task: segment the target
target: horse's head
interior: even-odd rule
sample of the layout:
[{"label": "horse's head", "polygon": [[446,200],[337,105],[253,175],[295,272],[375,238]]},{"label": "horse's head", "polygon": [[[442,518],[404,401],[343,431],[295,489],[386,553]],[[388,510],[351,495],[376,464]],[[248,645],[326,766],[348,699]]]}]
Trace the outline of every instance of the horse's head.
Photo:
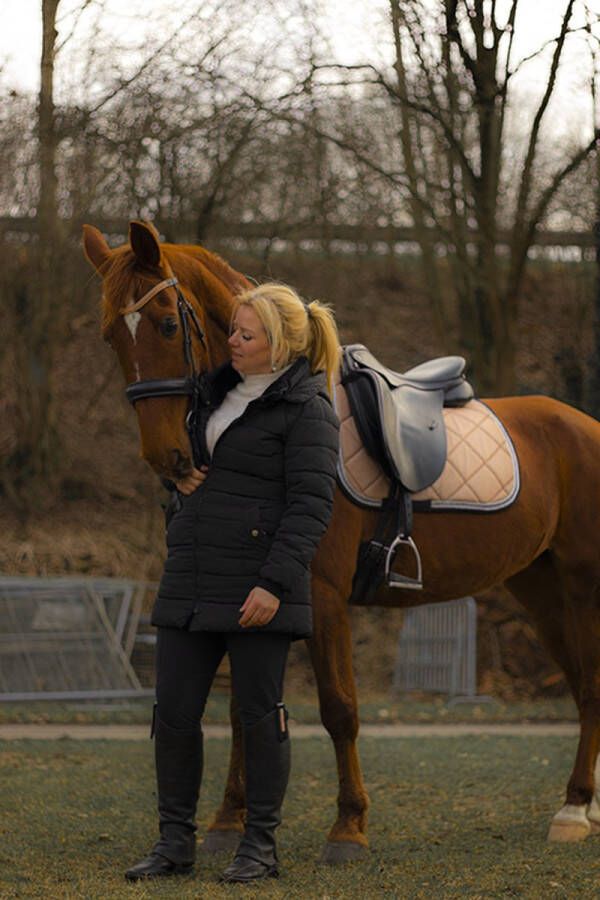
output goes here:
[{"label": "horse's head", "polygon": [[127,393],[136,410],[141,436],[141,455],[159,475],[177,480],[189,473],[193,465],[193,454],[185,425],[191,382],[187,380],[195,372],[205,371],[212,364],[205,334],[204,313],[183,276],[176,277],[177,248],[161,245],[154,227],[142,222],[131,222],[129,234],[130,244],[111,250],[100,232],[92,226],[84,225],[84,248],[87,258],[103,278],[102,334],[116,352],[128,387]]}]

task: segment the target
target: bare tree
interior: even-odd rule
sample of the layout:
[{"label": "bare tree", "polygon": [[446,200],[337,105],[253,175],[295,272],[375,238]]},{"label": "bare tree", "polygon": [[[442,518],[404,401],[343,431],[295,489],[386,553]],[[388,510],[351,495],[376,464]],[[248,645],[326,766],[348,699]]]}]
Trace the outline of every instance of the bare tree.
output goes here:
[{"label": "bare tree", "polygon": [[[589,409],[596,417],[600,418],[600,140],[596,143],[594,163],[591,173],[595,191],[595,217],[594,226],[595,248],[596,274],[593,327],[594,333],[593,350],[590,362],[590,374],[588,395],[587,400]],[[600,125],[600,48],[594,43],[592,53],[593,69],[590,81],[592,104],[593,127],[597,132]],[[591,14],[588,10],[588,27],[591,34],[592,28],[592,19]]]},{"label": "bare tree", "polygon": [[[519,171],[505,169],[506,120],[511,82],[519,67],[513,63],[513,46],[519,0],[512,0],[505,21],[501,21],[497,3],[480,0],[446,0],[438,6],[437,50],[431,52],[432,36],[425,31],[425,10],[420,0],[389,0],[396,55],[396,82],[380,79],[402,118],[402,149],[410,183],[411,205],[427,271],[434,269],[431,242],[440,236],[451,252],[462,339],[475,365],[478,382],[486,391],[507,392],[514,388],[515,354],[519,301],[529,251],[537,229],[560,185],[591,153],[600,133],[596,127],[594,136],[555,164],[553,171],[543,179],[539,177],[540,149],[544,123],[557,83],[558,72],[572,20],[574,0],[567,1],[553,49],[546,83],[533,115]],[[440,182],[432,179],[426,167],[430,157],[421,151],[428,135],[444,155]],[[508,235],[508,259],[504,261],[498,253],[501,229]],[[407,76],[405,59],[409,53],[414,63],[414,77]],[[430,292],[442,293],[430,274]],[[504,200],[514,194],[512,209]],[[436,229],[424,228],[430,221]]]},{"label": "bare tree", "polygon": [[17,356],[17,445],[5,472],[5,478],[20,492],[54,476],[56,466],[58,446],[52,378],[57,318],[60,307],[57,301],[57,255],[60,245],[56,167],[57,137],[54,100],[54,75],[56,44],[56,18],[59,0],[42,0],[42,47],[37,121],[39,194],[37,208],[37,245],[28,262],[34,277],[24,279],[14,296],[14,311],[19,341]]},{"label": "bare tree", "polygon": [[[175,144],[182,150],[191,135],[204,135],[204,148],[197,148],[196,158],[201,160],[217,133],[221,138],[205,179],[198,179],[192,197],[198,232],[205,230],[212,214],[228,188],[234,164],[253,126],[251,116],[239,114],[230,96],[212,108],[204,83],[221,47],[234,32],[221,1],[214,32],[205,27],[212,22],[205,3],[164,39],[148,49],[144,59],[124,75],[125,61],[99,49],[100,39],[88,46],[90,61],[86,74],[104,86],[88,104],[79,100],[55,107],[55,79],[57,55],[69,51],[82,14],[91,4],[83,0],[71,18],[71,30],[58,45],[57,18],[60,0],[41,0],[43,36],[36,130],[31,136],[37,151],[34,167],[21,151],[21,165],[10,158],[13,173],[35,170],[37,176],[29,186],[27,201],[23,191],[20,206],[26,215],[36,210],[35,240],[30,242],[26,264],[15,273],[12,292],[4,278],[2,290],[16,333],[14,360],[16,366],[15,439],[3,460],[1,479],[8,490],[35,498],[40,482],[58,484],[63,470],[53,377],[58,352],[68,335],[68,315],[73,302],[66,303],[68,269],[73,255],[64,221],[69,215],[75,222],[85,209],[91,215],[103,202],[109,215],[161,215],[161,193],[169,187],[166,175],[168,154]],[[196,29],[196,56],[183,60],[177,60],[177,33],[186,28]],[[13,129],[1,136],[0,143],[7,152]],[[4,188],[14,195],[14,178]],[[174,179],[180,174],[177,164],[170,169]],[[98,80],[98,69],[105,62],[105,74]],[[190,117],[185,102],[198,111]],[[78,48],[77,64],[86,56]],[[204,183],[207,188],[202,195],[197,188]],[[169,203],[169,196],[162,198],[163,206]]]},{"label": "bare tree", "polygon": [[[355,93],[362,86],[364,98],[386,97],[388,115],[396,122],[396,139],[389,141],[387,158],[376,158],[358,137],[340,135],[333,122],[317,126],[322,135],[388,181],[390,189],[408,193],[408,208],[421,253],[423,275],[438,332],[447,342],[454,339],[471,360],[479,389],[496,394],[514,390],[516,338],[520,296],[530,248],[559,187],[590,156],[600,135],[596,124],[594,133],[564,150],[553,139],[549,122],[567,41],[574,36],[585,38],[585,30],[573,28],[574,0],[566,0],[557,36],[525,60],[514,61],[514,37],[523,0],[513,0],[505,7],[493,0],[387,0],[395,63],[389,70],[369,63],[344,66],[323,62],[317,68],[324,72],[322,91],[346,89]],[[515,76],[535,58],[550,54],[546,81],[532,113],[520,156],[507,152],[515,134],[510,132],[509,113],[518,96],[513,91]],[[261,104],[289,122],[298,114],[287,98],[296,96],[291,91],[285,96]],[[548,144],[552,144],[552,167],[548,169]]]}]

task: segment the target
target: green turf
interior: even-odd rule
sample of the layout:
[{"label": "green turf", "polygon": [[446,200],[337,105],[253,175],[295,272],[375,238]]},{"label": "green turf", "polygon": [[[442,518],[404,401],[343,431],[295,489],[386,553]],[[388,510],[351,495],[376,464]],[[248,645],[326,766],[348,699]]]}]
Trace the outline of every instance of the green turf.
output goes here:
[{"label": "green turf", "polygon": [[[361,692],[359,696],[360,721],[365,723],[412,722],[478,722],[553,721],[577,720],[574,702],[568,697],[562,698],[507,702],[499,701],[448,705],[446,697],[399,697],[383,693]],[[129,702],[70,702],[0,703],[0,724],[13,722],[32,723],[146,723],[150,719],[152,700],[146,699]],[[286,699],[292,720],[303,723],[315,723],[320,721],[316,695],[305,693],[301,695],[287,694]],[[226,723],[229,715],[229,695],[220,691],[214,691],[209,698],[205,715],[205,723]]]},{"label": "green turf", "polygon": [[[406,898],[590,898],[600,896],[599,838],[576,845],[547,845],[546,832],[551,815],[560,807],[575,747],[573,738],[461,738],[361,740],[361,754],[371,801],[370,826],[371,851],[367,859],[344,867],[328,868],[317,864],[326,831],[333,818],[336,787],[332,749],[326,739],[297,740],[293,749],[293,772],[278,840],[283,869],[281,881],[252,887],[218,886],[216,878],[228,857],[201,859],[194,876],[136,887],[125,884],[123,870],[147,851],[156,831],[150,742],[5,742],[0,744],[0,898],[217,898],[224,897],[363,898],[391,897]],[[207,741],[206,777],[199,813],[200,835],[220,797],[227,759],[227,741]]]}]

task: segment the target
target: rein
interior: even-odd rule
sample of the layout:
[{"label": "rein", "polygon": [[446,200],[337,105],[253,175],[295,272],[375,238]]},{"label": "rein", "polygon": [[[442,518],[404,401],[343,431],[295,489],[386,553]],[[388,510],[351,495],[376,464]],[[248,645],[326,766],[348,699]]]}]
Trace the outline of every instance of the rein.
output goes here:
[{"label": "rein", "polygon": [[187,396],[191,398],[190,408],[186,417],[186,426],[195,458],[199,458],[195,429],[199,400],[199,371],[195,364],[192,345],[192,326],[202,346],[206,350],[205,335],[194,309],[183,295],[178,285],[178,279],[173,276],[158,283],[133,304],[120,310],[122,317],[138,312],[155,296],[169,287],[175,287],[177,298],[177,308],[182,330],[184,359],[188,370],[188,376],[139,381],[128,384],[125,389],[127,399],[133,406],[140,399],[174,396]]}]

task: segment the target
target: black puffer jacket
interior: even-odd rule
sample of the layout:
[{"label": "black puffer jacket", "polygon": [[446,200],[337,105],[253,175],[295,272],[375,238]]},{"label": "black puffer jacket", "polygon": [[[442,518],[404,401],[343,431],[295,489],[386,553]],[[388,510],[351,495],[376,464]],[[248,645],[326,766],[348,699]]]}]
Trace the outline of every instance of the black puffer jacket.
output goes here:
[{"label": "black puffer jacket", "polygon": [[269,624],[257,630],[288,633],[301,638],[311,634],[310,563],[330,520],[335,483],[339,423],[327,395],[325,373],[311,374],[307,357],[301,357],[258,398],[250,402],[241,416],[233,421],[218,439],[210,461],[204,434],[208,417],[241,378],[229,362],[204,377],[202,387],[204,402],[199,423],[199,437],[209,469],[205,481],[193,494],[183,497],[167,528],[168,554],[152,617],[153,625],[211,631],[239,631],[240,608],[253,586],[262,586],[280,598],[280,608]]}]

